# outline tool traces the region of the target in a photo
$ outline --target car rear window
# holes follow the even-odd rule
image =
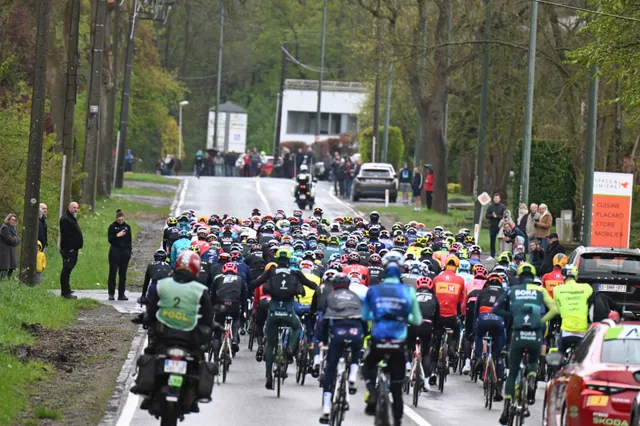
[[[363,169],[360,174],[362,177],[377,178],[386,178],[390,177],[390,172],[389,170],[381,169]]]
[[[629,364],[640,364],[640,339],[616,339],[614,340],[606,340],[603,342],[601,359],[601,363],[612,364],[620,364],[624,365]]]
[[[586,253],[581,256],[579,267],[579,273],[595,274],[632,275],[640,275],[640,257],[618,253]]]

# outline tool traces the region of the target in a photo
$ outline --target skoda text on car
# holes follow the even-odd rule
[[[606,320],[601,323],[595,324],[576,348],[571,358],[547,384],[545,399],[545,408],[543,412],[543,425],[554,426],[583,426],[596,425],[629,426],[629,420],[632,404],[640,389],[640,382],[636,380],[640,373],[640,322],[629,322],[616,325],[611,320]]]
[[[640,319],[640,250],[597,247],[586,247],[580,246],[570,256],[569,263],[578,266],[579,282],[592,284],[594,292],[604,292],[613,299],[624,312],[627,318]]]
[[[389,198],[390,202],[395,203],[397,198],[398,182],[396,173],[392,165],[384,163],[363,163],[358,174],[355,178],[352,187],[352,193],[353,201],[357,201],[361,198],[380,198],[384,199],[386,190],[389,190]]]

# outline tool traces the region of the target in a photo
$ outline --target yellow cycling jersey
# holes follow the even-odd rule
[[[311,305],[313,297],[315,290],[305,286],[305,296],[301,297],[298,297],[298,302],[303,305]],[[317,285],[320,285],[321,281],[319,277],[311,273],[304,273],[305,277],[309,280],[313,282]]]
[[[554,298],[562,320],[561,330],[574,333],[583,333],[588,331],[589,319],[588,315],[589,309],[589,301],[593,294],[593,290],[591,285],[578,283],[574,280],[567,280],[564,285],[558,286],[554,290]]]
[[[412,254],[417,258],[415,259],[419,259],[421,255],[421,252],[422,248],[416,246],[412,246],[407,249],[406,254]]]

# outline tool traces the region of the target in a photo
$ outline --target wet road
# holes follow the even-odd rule
[[[200,405],[201,413],[188,415],[182,425],[245,426],[277,424],[281,426],[302,426],[318,424],[318,419],[321,413],[321,392],[317,380],[308,375],[305,386],[296,385],[293,375],[285,382],[280,399],[276,398],[275,392],[264,389],[264,363],[257,364],[254,354],[246,351],[246,340],[241,342],[241,350],[233,361],[227,383],[214,387],[212,403]],[[177,196],[173,209],[179,211],[194,209],[197,215],[206,215],[227,213],[242,217],[249,216],[253,208],[259,208],[263,213],[282,208],[288,213],[297,208],[289,191],[294,182],[280,179],[223,178],[203,177],[199,179],[186,178],[181,188],[186,187],[185,191]],[[497,425],[502,403],[494,405],[493,411],[485,410],[481,384],[471,383],[468,376],[450,374],[443,393],[432,392],[421,395],[418,408],[405,406],[404,425],[419,426],[474,426]],[[329,193],[329,184],[323,183],[318,187],[316,205],[323,208],[327,216],[331,217],[356,214],[351,207]],[[137,409],[140,401],[136,395],[130,395],[117,425],[153,425],[160,424],[145,411]],[[358,394],[351,398],[351,409],[347,414],[344,425],[373,425],[373,418],[364,415],[364,384],[360,382]],[[540,423],[540,415],[542,407],[542,390],[539,389],[537,403],[531,408],[532,415],[525,424],[536,425]]]

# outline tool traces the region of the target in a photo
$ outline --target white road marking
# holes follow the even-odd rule
[[[140,398],[137,394],[129,393],[124,407],[120,416],[115,426],[129,426],[132,422],[135,412],[139,406]],[[147,347],[148,343],[148,337],[145,338],[141,352]]]
[[[327,192],[331,198],[332,198],[337,202],[352,212],[356,216],[364,216],[364,214],[356,209],[350,205],[346,203],[337,197],[329,190]]]
[[[422,417],[415,411],[411,408],[408,405],[404,404],[404,411],[403,409],[404,414],[408,417],[419,426],[432,426],[432,424],[430,423]]]
[[[266,207],[266,212],[272,213],[270,205],[266,197],[262,191],[261,188],[260,184],[261,180],[262,179],[258,178],[256,180],[256,190],[262,201]]]
[[[177,216],[181,213],[181,209],[184,203],[185,198],[189,181],[189,179],[184,179],[183,181],[184,183],[181,190],[179,196],[175,199],[179,200],[175,208],[174,215]]]

